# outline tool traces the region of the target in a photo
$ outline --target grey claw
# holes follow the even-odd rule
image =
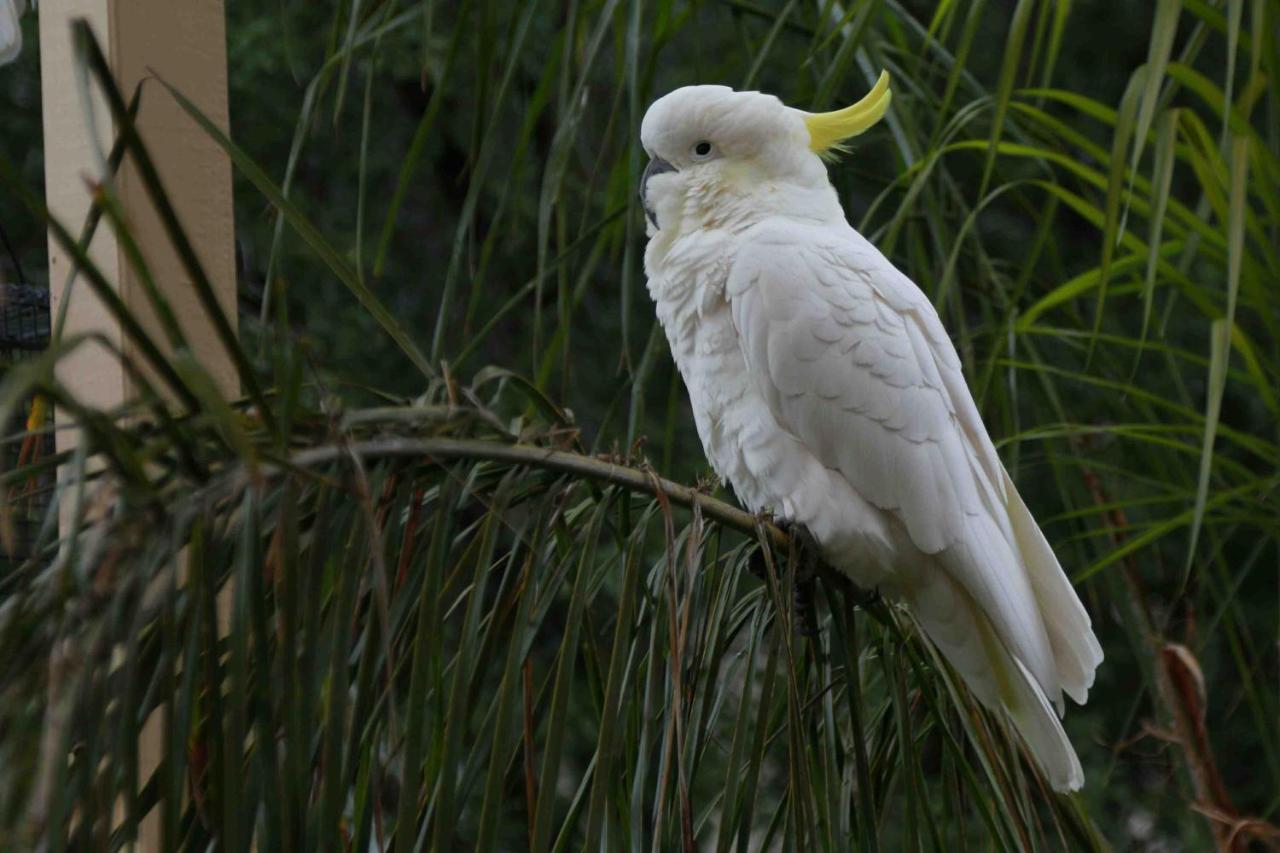
[[[818,544],[806,526],[793,524],[788,526],[797,550],[797,558],[793,583],[793,597],[792,604],[795,630],[800,636],[813,637],[819,634],[819,629],[814,598],[818,564],[820,557]]]
[[[867,609],[877,604],[882,600],[882,595],[878,586],[869,590],[860,586],[851,583],[851,597],[856,606],[863,609]]]

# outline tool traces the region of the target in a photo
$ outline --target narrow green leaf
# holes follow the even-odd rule
[[[351,292],[426,379],[435,377],[435,372],[411,338],[394,316],[361,281],[358,274],[341,254],[334,249],[249,156],[203,114],[192,102],[161,78],[158,78],[182,108],[225,150],[235,165],[284,216],[290,225],[334,274]]]
[[[1136,117],[1132,151],[1129,168],[1131,172],[1136,173],[1156,109],[1177,30],[1181,9],[1181,0],[1156,0],[1156,9],[1150,37],[1140,104]]]
[[[1228,246],[1227,306],[1225,318],[1214,321],[1211,328],[1209,373],[1206,392],[1204,437],[1183,580],[1185,586],[1193,565],[1204,516],[1213,464],[1215,442],[1227,375],[1243,252],[1249,144],[1247,138],[1235,137],[1232,146],[1230,200],[1230,212],[1227,224]]]

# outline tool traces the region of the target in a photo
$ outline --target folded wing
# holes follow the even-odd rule
[[[1009,479],[986,432],[963,377],[959,358],[931,304],[919,289],[854,230],[781,225],[757,228],[733,263],[727,293],[752,378],[779,422],[809,448],[826,467],[839,471],[864,499],[899,518],[924,559],[904,579],[922,588],[903,592],[926,596],[935,571],[944,572],[974,604],[1009,654],[1060,710],[1062,691],[1083,702],[1101,654],[1083,608]]]

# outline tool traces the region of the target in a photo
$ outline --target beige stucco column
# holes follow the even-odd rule
[[[97,180],[115,135],[108,108],[96,91],[87,105],[79,83],[70,22],[80,17],[89,21],[127,99],[152,70],[177,88],[225,130],[228,125],[227,72],[223,0],[41,0],[39,11],[47,204],[51,212],[73,234],[79,234],[92,202],[86,179]],[[161,86],[153,82],[145,86],[137,123],[168,194],[228,317],[235,323],[236,307],[231,173],[229,161],[218,146],[192,122]],[[195,355],[229,396],[239,394],[234,369],[221,348],[133,165],[127,159],[116,186],[133,234],[155,278],[173,308]],[[137,392],[118,360],[99,346],[83,346],[59,364],[59,378],[82,403],[109,410],[130,399]],[[82,282],[68,289],[70,257],[50,240],[50,282],[53,317],[66,305],[65,336],[95,330],[129,355],[134,349],[106,310]],[[166,341],[109,227],[99,226],[89,254],[159,343]],[[164,752],[160,713],[154,713],[139,737],[139,770],[144,781],[155,768]],[[156,810],[139,827],[138,850],[159,850],[162,844]],[[60,430],[57,439],[59,451],[73,447],[79,438],[74,430]],[[70,519],[68,500],[62,517]]]
[[[114,136],[109,110],[96,92],[91,109],[85,106],[78,82],[70,24],[77,17],[90,21],[127,98],[152,69],[176,87],[225,129],[229,117],[223,0],[44,0],[39,7],[47,202],[52,214],[77,235],[91,204],[85,178],[96,179]],[[228,158],[186,115],[162,87],[153,82],[145,85],[138,123],[163,182],[229,317],[234,321],[236,310],[231,176]],[[237,392],[234,369],[223,353],[132,164],[126,161],[118,180],[118,191],[142,252],[175,311],[196,355],[228,394]],[[60,377],[82,400],[108,409],[129,398],[135,391],[120,365],[96,347],[83,347],[61,364]],[[67,291],[69,257],[50,241],[51,308],[55,315],[69,298],[66,334],[92,330],[102,332],[129,352],[131,348],[101,304],[82,283]],[[158,342],[164,338],[108,227],[99,227],[90,255],[117,287],[126,304],[143,316]],[[59,450],[76,442],[74,432],[59,433]]]

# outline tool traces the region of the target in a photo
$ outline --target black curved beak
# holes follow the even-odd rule
[[[640,184],[639,194],[646,216],[655,228],[659,227],[655,213],[648,203],[646,191],[647,183],[653,176],[664,173],[678,171],[675,167],[668,162],[660,158],[652,158],[644,170]]]

